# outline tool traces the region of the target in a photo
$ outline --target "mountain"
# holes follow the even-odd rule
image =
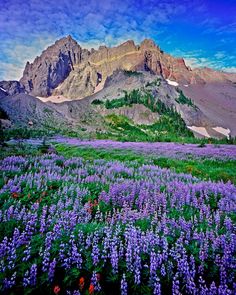
[[[19,82],[15,81],[0,81],[0,100],[1,106],[15,122],[22,120],[12,111],[15,107],[24,108],[25,122],[29,119],[33,120],[34,114],[31,107],[30,100],[42,111],[44,104],[52,111],[50,117],[56,117],[56,121],[94,131],[105,128],[106,118],[114,114],[127,117],[136,124],[152,124],[161,118],[161,114],[153,109],[153,103],[165,106],[169,110],[173,108],[180,114],[185,123],[198,135],[199,129],[204,128],[203,134],[208,136],[219,137],[230,132],[232,136],[236,136],[236,75],[212,70],[208,68],[192,69],[186,65],[183,58],[176,58],[162,51],[152,40],[146,39],[139,45],[130,40],[118,46],[110,48],[101,45],[97,50],[83,49],[70,35],[57,41],[45,50],[31,63],[27,62],[22,77]],[[111,109],[105,106],[106,100],[117,100],[120,105]],[[45,119],[44,112],[38,111],[35,122],[41,122]],[[125,104],[128,96],[130,105]],[[134,100],[131,95],[139,95]],[[140,103],[133,103],[138,99]],[[28,111],[30,116],[25,115]],[[27,101],[25,106],[23,100]]]
[[[24,70],[23,76],[20,80],[20,82],[25,88],[28,93],[37,96],[47,96],[51,94],[52,90],[56,88],[69,74],[73,70],[75,66],[81,63],[84,58],[88,55],[88,51],[83,49],[79,46],[75,40],[68,36],[57,41],[51,46],[44,50],[40,56],[36,58],[31,65],[28,61]]]
[[[175,81],[183,85],[202,84],[212,82],[236,82],[236,75],[211,70],[207,68],[201,69],[192,69],[186,66],[183,58],[175,58],[170,55],[165,53],[151,40],[146,39],[139,45],[135,45],[134,41],[130,40],[116,47],[110,48],[101,45],[97,51],[93,49],[90,51],[81,48],[79,44],[69,36],[57,41],[43,52],[40,57],[37,57],[32,64],[27,63],[21,81],[28,93],[37,96],[49,96],[52,94],[65,96],[65,98],[74,99],[81,98],[93,94],[99,84],[103,85],[108,77],[117,69],[136,71],[148,71],[154,74],[162,76],[163,78]]]

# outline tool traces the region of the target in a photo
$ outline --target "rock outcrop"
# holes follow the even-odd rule
[[[71,36],[68,36],[57,41],[51,46],[46,49],[40,56],[35,59],[33,63],[27,62],[24,70],[23,77],[19,80],[24,86],[27,92],[32,95],[39,96],[49,96],[52,92],[59,84],[63,82],[72,70],[74,70],[75,66],[81,63],[82,60],[88,56],[88,51],[81,48],[76,41],[71,38]]]
[[[7,95],[6,91],[0,88],[0,99],[4,98],[6,95],[7,97]]]
[[[95,92],[100,82],[103,85],[108,77],[116,70],[139,71],[146,71],[161,76],[165,79],[176,81],[182,84],[203,84],[214,81],[222,82],[223,81],[230,80],[233,76],[226,73],[214,71],[208,68],[192,70],[191,68],[187,67],[183,58],[176,58],[163,52],[152,40],[146,39],[139,45],[135,45],[133,41],[130,40],[116,47],[110,48],[101,45],[98,50],[92,50],[77,68],[76,66],[71,72],[69,76],[64,80],[54,92],[54,94],[60,94],[67,98],[75,99],[80,99]],[[236,74],[233,79],[236,80]]]
[[[0,111],[2,110],[7,118],[9,118],[12,123],[23,127],[30,125],[37,127],[45,126],[43,127],[52,126],[57,127],[62,125],[66,127],[69,122],[69,120],[65,118],[63,114],[59,113],[53,106],[54,105],[44,103],[37,98],[24,93],[20,93],[12,96],[7,96],[0,100]]]
[[[13,95],[26,92],[24,87],[20,82],[16,81],[0,81],[0,97],[3,97],[9,95]]]
[[[85,64],[85,62],[80,65],[75,67],[73,71],[71,71],[68,77],[53,91],[53,95],[61,95],[65,97],[73,99],[78,98],[83,98],[90,95],[94,93],[95,87],[99,84],[100,80],[100,76],[96,69],[87,62]]]

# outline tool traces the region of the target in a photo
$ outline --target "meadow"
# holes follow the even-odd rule
[[[235,160],[232,149],[219,151],[216,157],[211,159],[198,146],[199,154],[195,151],[189,156],[172,152],[172,157],[164,155],[159,156],[144,145],[142,153],[140,148],[100,147],[96,141],[84,146],[68,145],[64,142],[57,142],[51,150],[45,145],[40,147],[22,145],[17,148],[6,148],[1,155],[0,170],[0,200],[1,204],[0,219],[0,289],[2,294],[188,294],[236,294],[236,248],[235,231],[236,213]]]

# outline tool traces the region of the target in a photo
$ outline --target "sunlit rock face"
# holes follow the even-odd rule
[[[24,70],[23,77],[19,80],[24,86],[27,92],[33,95],[38,96],[47,96],[51,94],[53,89],[54,89],[62,82],[63,82],[76,65],[80,64],[83,58],[87,56],[87,51],[82,49],[75,40],[74,40],[69,36],[56,41],[53,45],[49,47],[38,57],[37,57],[31,65],[28,61]]]
[[[159,75],[166,79],[183,85],[196,84],[203,84],[214,81],[219,81],[236,80],[235,76],[205,68],[193,70],[186,66],[183,58],[176,58],[163,52],[152,40],[146,39],[139,45],[135,45],[134,41],[130,40],[118,46],[110,48],[105,46],[101,46],[96,50],[89,51],[81,48],[79,44],[69,36],[57,41],[51,46],[46,49],[40,56],[35,59],[33,63],[27,63],[22,77],[20,81],[26,89],[26,92],[36,96],[46,97],[52,95],[61,95],[67,98],[82,98],[96,92],[97,86],[100,84],[98,88],[105,83],[106,79],[116,70],[140,71],[147,71],[153,74]]]

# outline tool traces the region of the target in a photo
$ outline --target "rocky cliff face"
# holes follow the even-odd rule
[[[0,97],[2,96],[13,95],[26,92],[24,87],[20,82],[16,81],[0,81]]]
[[[63,82],[72,70],[74,70],[75,66],[81,63],[82,60],[88,56],[88,51],[81,48],[76,41],[71,38],[71,36],[68,36],[57,41],[51,46],[46,49],[40,56],[35,59],[33,63],[27,62],[23,75],[20,81],[24,86],[27,92],[32,95],[39,96],[47,96],[51,94],[53,89],[55,89],[59,84]]]
[[[81,98],[93,94],[99,84],[104,84],[107,78],[117,69],[133,71],[146,71],[161,76],[165,79],[173,80],[183,84],[202,84],[219,81],[219,82],[231,80],[236,82],[236,75],[228,74],[207,69],[189,69],[182,58],[175,58],[170,55],[163,52],[152,40],[146,39],[139,45],[135,45],[132,39],[116,47],[110,48],[101,45],[98,50],[92,50],[90,51],[82,49],[75,40],[69,36],[59,40],[53,45],[46,49],[41,56],[36,58],[32,64],[28,63],[26,65],[23,76],[20,81],[24,86],[27,92],[32,95],[39,96],[61,95],[69,99]]]

